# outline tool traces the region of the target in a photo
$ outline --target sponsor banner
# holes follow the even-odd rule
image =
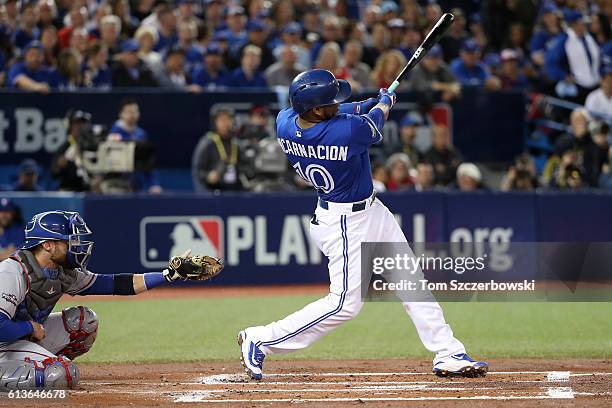
[[[190,249],[223,258],[228,267],[212,284],[264,284],[323,283],[328,281],[326,259],[310,239],[309,222],[317,201],[314,193],[272,194],[267,195],[228,193],[218,196],[187,194],[138,195],[108,197],[61,193],[50,194],[4,193],[1,197],[10,197],[19,206],[25,221],[38,212],[58,209],[79,211],[93,230],[95,245],[90,266],[93,271],[103,273],[135,273],[163,270],[169,257]],[[553,246],[546,247],[568,256],[580,250],[582,246],[566,246],[570,242],[581,242],[588,246],[588,242],[612,242],[612,214],[612,194],[598,193],[563,194],[553,193],[518,194],[480,193],[469,194],[451,193],[406,193],[385,193],[378,196],[396,216],[415,252],[422,250],[421,243],[450,242],[462,250],[456,256],[470,257],[487,247],[490,270],[497,270],[527,279],[534,264],[526,255],[514,256],[510,246],[523,242],[559,242],[558,250]],[[562,256],[555,256],[557,260],[551,270],[565,275],[577,268],[562,269],[567,265],[575,265]],[[538,266],[538,270],[544,274],[546,268]],[[464,244],[474,242],[474,246]]]
[[[226,193],[220,196],[186,194],[153,196],[149,195],[108,197],[92,196],[86,198],[83,203],[85,218],[94,232],[95,248],[90,265],[93,271],[104,273],[127,273],[163,270],[169,257],[189,250],[222,257],[228,267],[212,284],[262,284],[323,283],[328,281],[326,259],[310,238],[309,230],[310,220],[316,204],[315,193],[251,194]],[[612,241],[612,229],[601,227],[610,224],[610,215],[604,210],[612,206],[612,195],[586,193],[562,195],[497,193],[468,194],[438,193],[391,193],[378,196],[395,215],[416,252],[421,250],[420,243],[449,242],[458,245],[462,257],[474,256],[484,247],[488,248],[489,268],[527,279],[530,274],[530,257],[524,256],[530,246],[525,246],[521,256],[516,256],[509,250],[510,244],[541,241],[568,242],[566,224],[573,226],[574,241]],[[474,241],[474,246],[462,245]]]
[[[316,200],[314,193],[265,195],[245,194],[224,194],[222,198],[217,196],[184,195],[155,197],[145,196],[134,199],[104,197],[88,198],[85,202],[86,220],[96,235],[96,246],[90,265],[92,270],[108,273],[159,271],[166,267],[168,258],[190,249],[195,253],[200,253],[222,257],[227,266],[226,270],[215,280],[215,284],[255,284],[318,283],[327,281],[327,272],[322,254],[310,238],[309,227]]]

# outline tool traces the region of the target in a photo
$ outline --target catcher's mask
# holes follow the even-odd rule
[[[45,241],[54,240],[58,240],[67,241],[68,245],[67,263],[65,267],[72,268],[85,268],[91,255],[93,247],[93,241],[83,239],[92,234],[92,232],[78,212],[58,211],[50,211],[37,214],[29,221],[25,229],[25,236],[26,240],[21,249],[30,249],[40,244]]]

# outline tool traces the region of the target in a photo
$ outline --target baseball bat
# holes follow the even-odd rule
[[[391,92],[395,91],[404,78],[418,63],[436,43],[438,43],[441,38],[446,32],[454,20],[454,16],[450,13],[446,13],[440,17],[440,18],[414,53],[406,65],[388,89]]]

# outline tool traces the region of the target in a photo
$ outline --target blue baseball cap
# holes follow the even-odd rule
[[[223,52],[221,48],[218,44],[213,42],[208,44],[204,51],[204,55],[221,55]]]
[[[541,11],[542,14],[551,13],[556,13],[558,10],[557,6],[553,3],[547,2],[542,6]]]
[[[564,19],[565,19],[567,23],[574,23],[574,22],[583,20],[583,14],[578,11],[574,10],[570,10],[565,13],[564,14]]]
[[[390,12],[396,12],[398,9],[398,5],[393,1],[384,1],[381,6],[381,13],[384,14]]]
[[[401,120],[400,125],[401,127],[412,126],[421,124],[421,121],[417,119],[410,115],[407,115]]]
[[[37,174],[38,172],[38,165],[36,161],[32,159],[25,159],[20,163],[18,171],[19,174]]]
[[[468,39],[462,44],[461,49],[463,51],[468,52],[470,53],[479,52],[481,49],[480,45],[473,39]]]
[[[426,56],[428,57],[437,58],[442,58],[443,56],[442,48],[437,44],[433,46],[427,54]]]
[[[299,34],[302,32],[302,28],[300,24],[296,22],[290,22],[284,27],[283,32],[283,33],[292,34]]]
[[[139,49],[139,45],[137,41],[132,39],[125,41],[122,46],[122,51],[125,52],[137,52]]]
[[[37,40],[33,40],[29,42],[24,49],[24,53],[30,50],[31,49],[36,49],[43,50],[43,47],[41,42]]]
[[[257,19],[271,18],[272,17],[272,13],[270,9],[271,8],[264,8],[256,15]]]
[[[1,198],[0,201],[0,211],[15,211],[16,209],[16,207],[14,203],[10,199],[6,198]]]
[[[229,34],[227,30],[220,30],[222,31],[218,31],[213,34],[213,41],[219,42],[220,41],[228,41],[229,39]]]
[[[250,20],[247,25],[247,31],[250,32],[259,31],[263,31],[266,29],[266,25],[260,20],[254,19],[256,20]]]

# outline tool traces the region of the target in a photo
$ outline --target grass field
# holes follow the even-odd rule
[[[70,305],[85,304],[96,311],[100,319],[100,329],[96,343],[91,352],[80,358],[79,362],[173,362],[207,360],[232,360],[237,358],[236,334],[239,329],[253,325],[264,324],[281,318],[317,298],[317,296],[269,296],[261,297],[194,298],[176,299],[146,299],[138,301],[89,301],[85,298],[76,298],[61,302],[58,309]],[[484,358],[521,357],[583,357],[612,358],[612,303],[448,303],[443,305],[446,317],[456,333],[473,355]],[[422,346],[409,318],[398,303],[367,303],[356,319],[346,324],[308,349],[276,358],[303,359],[325,359],[429,357],[429,353]]]

